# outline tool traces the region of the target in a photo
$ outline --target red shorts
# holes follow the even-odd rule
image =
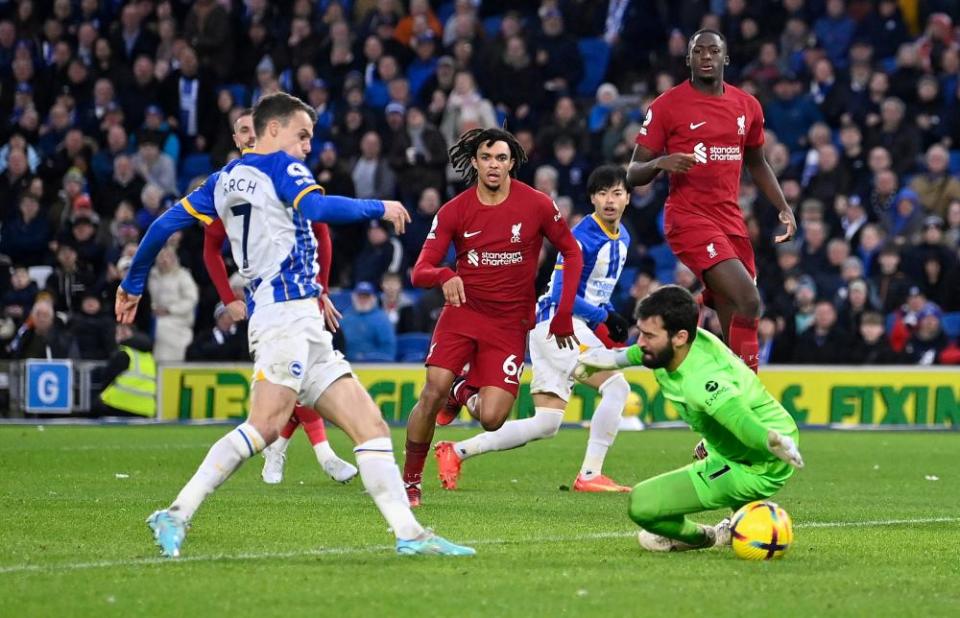
[[[458,376],[469,363],[468,384],[475,387],[495,386],[509,392],[516,398],[524,365],[527,331],[516,322],[498,321],[465,307],[445,306],[442,311],[434,331],[429,352],[425,365],[446,368]]]
[[[667,236],[668,245],[680,261],[691,270],[700,281],[707,287],[703,276],[704,272],[723,261],[734,259],[740,260],[751,277],[756,281],[756,271],[754,253],[750,239],[746,237],[729,235],[710,225],[697,224],[678,231],[675,227]],[[710,294],[704,294],[704,303],[713,306],[709,296],[714,293],[707,288]]]

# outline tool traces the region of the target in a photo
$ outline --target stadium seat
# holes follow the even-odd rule
[[[225,85],[222,89],[229,90],[233,98],[235,106],[245,107],[249,105],[250,95],[246,85],[237,83]]]
[[[37,284],[38,288],[42,289],[45,288],[47,280],[53,272],[53,267],[46,265],[41,265],[37,266],[32,266],[28,267],[28,277]]]
[[[590,97],[594,96],[606,73],[610,55],[610,47],[602,37],[579,39],[578,44],[584,67],[584,75],[577,87],[577,96]]]
[[[213,170],[209,154],[199,153],[186,156],[181,164],[178,176],[178,186],[181,194],[185,194],[187,188],[192,180],[197,177],[207,177]]]
[[[674,272],[676,267],[677,261],[676,257],[668,245],[664,243],[659,245],[653,246],[648,249],[648,254],[654,261],[656,265],[656,278],[663,284],[674,283]]]
[[[942,320],[942,326],[944,331],[949,338],[954,339],[960,337],[960,311],[956,312],[952,312],[944,314]]]
[[[446,24],[447,20],[455,13],[455,2],[451,1],[446,1],[441,4],[439,8],[436,9],[436,15],[441,24]]]
[[[496,38],[499,33],[502,20],[502,16],[492,16],[483,19],[483,28],[486,35],[491,39]]]
[[[960,174],[960,150],[950,150],[949,169],[950,173],[955,174]]]
[[[337,292],[331,291],[329,294],[330,299],[341,313],[352,307],[351,294],[350,290],[335,291]]]
[[[396,360],[399,362],[421,362],[425,360],[430,345],[431,337],[430,333],[405,333],[397,335],[397,355]]]

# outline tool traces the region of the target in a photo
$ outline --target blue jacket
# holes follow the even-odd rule
[[[346,344],[346,358],[352,362],[394,362],[396,357],[397,345],[393,326],[386,313],[378,307],[368,312],[361,313],[352,309],[347,311],[341,321],[341,328]]]

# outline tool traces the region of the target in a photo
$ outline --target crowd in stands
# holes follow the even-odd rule
[[[465,129],[503,125],[517,135],[529,156],[518,177],[553,196],[572,226],[590,211],[585,179],[598,163],[627,163],[646,107],[654,97],[689,76],[684,60],[688,37],[699,28],[717,29],[727,38],[730,59],[725,78],[759,98],[766,117],[766,154],[801,225],[796,240],[775,246],[776,211],[745,177],[740,200],[757,255],[758,282],[765,305],[760,334],[763,363],[960,363],[960,37],[953,18],[960,16],[958,0],[541,0],[408,0],[17,0],[0,4],[0,354],[8,358],[59,357],[105,360],[115,348],[112,301],[138,242],[149,224],[212,171],[238,155],[230,138],[233,119],[265,94],[283,90],[307,101],[319,113],[308,165],[329,194],[403,199],[414,219],[402,237],[380,223],[334,227],[331,286],[343,316],[338,342],[352,361],[416,360],[443,304],[441,293],[410,289],[408,275],[441,204],[463,187],[447,161],[447,149]],[[156,360],[246,359],[243,324],[235,324],[219,302],[202,263],[200,226],[178,233],[157,260],[135,326],[152,339]],[[661,220],[668,179],[634,189],[624,220],[635,240],[615,300],[621,313],[631,315],[636,301],[657,285],[674,281],[697,292],[699,284],[664,245]],[[555,255],[546,248],[539,285],[545,286]],[[716,317],[704,312],[704,325],[716,329]]]

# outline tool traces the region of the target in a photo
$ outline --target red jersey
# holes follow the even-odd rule
[[[475,187],[468,189],[448,202],[438,211],[412,274],[412,282],[419,287],[432,287],[441,285],[457,274],[463,279],[467,307],[492,318],[509,320],[526,329],[533,328],[536,296],[535,281],[542,242],[545,236],[564,256],[564,287],[558,314],[563,311],[568,290],[572,291],[565,312],[558,325],[569,319],[582,266],[580,249],[555,203],[546,195],[512,178],[508,197],[497,206],[484,205],[479,201]],[[456,271],[439,266],[452,240],[457,256]]]
[[[670,189],[665,208],[665,231],[668,235],[674,226],[696,226],[699,220],[707,219],[728,235],[747,237],[747,232],[738,200],[740,180],[745,149],[762,146],[764,141],[762,108],[756,98],[725,82],[723,95],[714,96],[699,92],[688,80],[660,95],[651,105],[636,139],[637,144],[648,149],[658,156],[662,153],[693,153],[697,164],[686,174],[670,174]]]

